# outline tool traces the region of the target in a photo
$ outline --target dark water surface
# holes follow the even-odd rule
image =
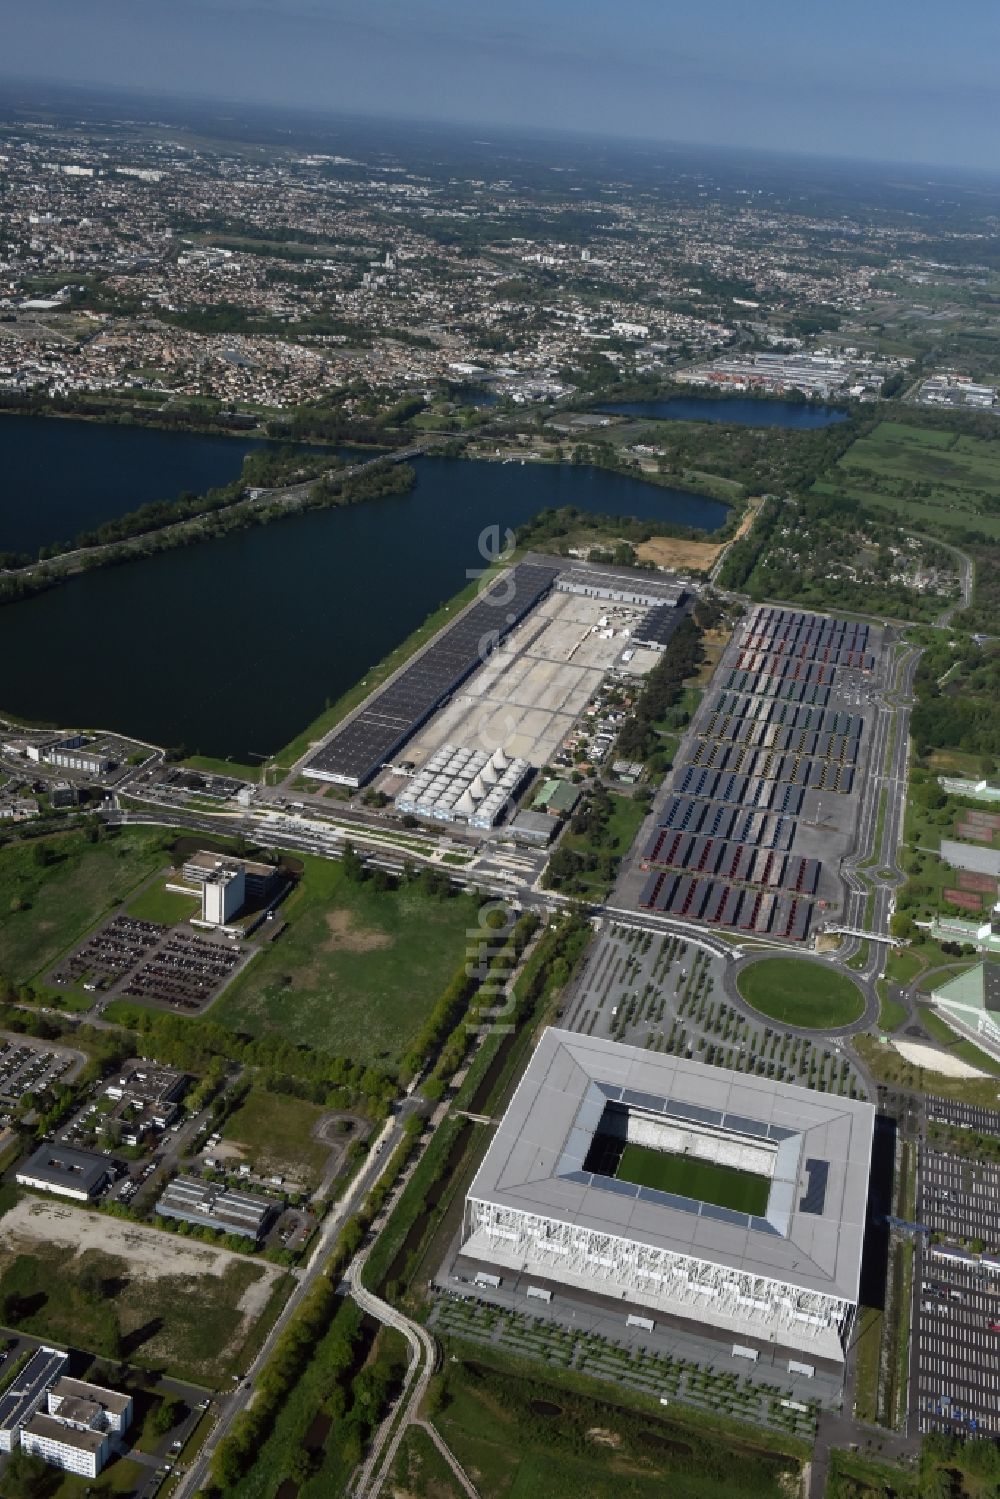
[[[411,492],[341,509],[317,512],[77,578],[51,591],[0,609],[0,709],[35,720],[119,728],[164,745],[233,758],[274,753],[466,583],[466,570],[484,566],[479,539],[491,527],[518,526],[545,508],[574,505],[585,511],[663,519],[712,531],[723,523],[727,509],[716,501],[597,469],[423,458],[417,461],[418,482]],[[118,429],[104,429],[110,440],[122,435]]]
[[[597,408],[600,412],[646,419],[695,421],[759,427],[775,427],[800,430],[813,430],[847,420],[847,413],[830,407],[804,402],[750,399],[735,397],[713,399],[695,396],[661,401],[610,402]]]
[[[255,448],[276,444],[243,435],[230,437],[58,418],[0,415],[0,550],[34,553],[43,545],[70,542],[81,532],[152,501],[174,501],[184,489],[196,493],[228,483],[239,476],[245,454]]]

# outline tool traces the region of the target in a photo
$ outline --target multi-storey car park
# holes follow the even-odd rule
[[[774,607],[755,608],[733,638],[678,757],[667,794],[639,861],[646,878],[632,899],[641,908],[688,920],[799,941],[806,939],[815,923],[817,904],[836,905],[841,891],[836,869],[822,853],[845,853],[862,783],[859,770],[865,714],[858,710],[878,667],[878,635],[869,625]]]
[[[761,1352],[787,1360],[790,1373],[840,1369],[857,1304],[875,1113],[871,1105],[571,1032],[546,1030],[467,1194],[460,1246],[449,1277],[473,1282],[487,1298],[493,1288],[542,1307],[577,1299],[615,1311],[623,1324],[698,1329],[753,1360]]]

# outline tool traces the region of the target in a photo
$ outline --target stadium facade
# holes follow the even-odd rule
[[[858,1301],[875,1109],[865,1103],[553,1028],[546,1030],[466,1197],[460,1257],[482,1282],[513,1284],[526,1292],[576,1292],[652,1320],[694,1323],[720,1337],[825,1364],[840,1365]],[[682,1164],[765,1179],[757,1194],[767,1205],[757,1215],[607,1175],[607,1148],[616,1142],[687,1160]]]

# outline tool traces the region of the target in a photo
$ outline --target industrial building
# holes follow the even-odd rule
[[[616,570],[589,566],[570,568],[560,573],[555,583],[556,590],[560,592],[650,608],[667,607],[676,609],[685,599],[685,585],[681,580],[650,571],[647,575],[638,569]]]
[[[395,800],[396,811],[438,821],[464,823],[473,828],[488,830],[497,824],[531,772],[531,766],[521,758],[509,758],[499,747],[492,755],[445,743],[411,778]]]
[[[518,813],[510,825],[510,831],[515,841],[541,847],[545,847],[552,841],[559,829],[559,821],[546,813],[528,810]]]
[[[107,1183],[120,1173],[121,1164],[113,1158],[99,1153],[72,1148],[63,1144],[45,1143],[16,1170],[16,1181],[21,1185],[79,1201],[88,1201],[99,1195]]]
[[[841,1368],[858,1301],[875,1109],[869,1104],[551,1027],[545,1032],[467,1194],[457,1265],[471,1281],[527,1295],[580,1296],[651,1328],[656,1320],[703,1329],[742,1348],[782,1354],[792,1372]],[[607,1162],[635,1145],[645,1154],[734,1172],[754,1186],[756,1205],[746,1212],[705,1200],[632,1183]]]
[[[995,386],[975,383],[968,377],[948,372],[943,372],[926,378],[919,386],[917,400],[921,405],[992,410],[997,406],[998,394]]]
[[[170,1183],[156,1204],[156,1214],[250,1239],[258,1243],[275,1211],[275,1204],[267,1197],[235,1190],[193,1177],[179,1176]]]
[[[121,1119],[123,1129],[122,1142],[128,1145],[136,1145],[150,1129],[167,1129],[180,1114],[180,1102],[188,1083],[187,1075],[179,1070],[142,1061],[127,1064],[118,1077],[106,1085],[103,1093],[117,1105],[110,1117]]]
[[[489,656],[550,590],[560,570],[554,565],[523,562],[501,577],[339,727],[301,768],[305,776],[358,788],[371,779]]]
[[[685,614],[675,603],[663,603],[655,606],[649,612],[631,631],[631,645],[660,652],[664,651]]]
[[[888,376],[908,367],[913,361],[907,358],[887,357],[864,354],[848,357],[832,352],[795,353],[759,352],[718,356],[707,365],[677,371],[677,378],[687,383],[743,390],[757,390],[777,393],[795,389],[810,398],[828,399],[836,395],[874,398]]]
[[[532,805],[533,809],[544,811],[554,817],[568,817],[574,812],[580,800],[581,794],[579,787],[568,781],[553,777],[543,782],[533,800]]]
[[[108,745],[85,740],[82,734],[76,734],[25,743],[25,752],[29,760],[39,763],[43,762],[63,768],[99,775],[107,774],[117,763],[116,759]]]

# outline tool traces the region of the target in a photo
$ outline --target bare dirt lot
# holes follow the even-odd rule
[[[713,567],[720,554],[730,543],[698,542],[666,537],[655,537],[636,546],[637,557],[643,561],[652,561],[656,566],[666,570],[687,570],[708,571]],[[750,500],[733,539],[738,540],[745,536],[756,516],[760,500]]]
[[[351,911],[341,909],[327,914],[325,920],[331,936],[324,945],[326,951],[343,951],[355,953],[362,953],[392,947],[394,940],[391,935],[363,927]]]
[[[244,1255],[73,1205],[29,1196],[21,1199],[0,1221],[0,1293],[10,1298],[12,1325],[44,1341],[76,1346],[110,1358],[126,1357],[133,1363],[216,1388],[225,1388],[242,1372],[292,1283],[292,1277],[280,1268]]]
[[[708,571],[717,559],[723,544],[700,542],[664,537],[655,537],[637,545],[635,549],[639,560],[653,562],[657,567],[667,570],[694,571]]]
[[[180,1238],[151,1228],[55,1202],[26,1196],[0,1220],[0,1253],[30,1253],[40,1245],[61,1245],[73,1248],[77,1258],[92,1250],[127,1260],[132,1278],[154,1280],[179,1276],[212,1276],[222,1279],[233,1265],[245,1263],[244,1258],[226,1250]],[[280,1269],[261,1261],[262,1275],[246,1288],[236,1308],[247,1317],[257,1315],[265,1305],[274,1281],[281,1273]]]

